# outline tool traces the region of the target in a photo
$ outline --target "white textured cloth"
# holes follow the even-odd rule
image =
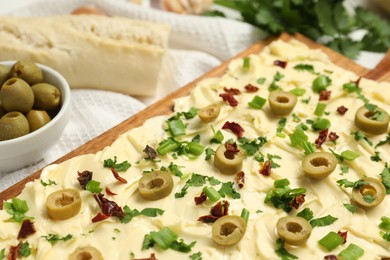
[[[0,192],[10,186],[105,131],[126,119],[143,108],[180,87],[190,82],[219,64],[223,61],[237,54],[265,36],[262,32],[250,25],[237,21],[220,18],[214,18],[175,14],[160,10],[141,7],[130,3],[125,0],[68,0],[64,1],[52,0],[37,0],[37,1],[5,14],[0,11],[0,15],[35,16],[40,16],[66,14],[81,6],[92,4],[104,10],[111,16],[122,16],[130,18],[170,24],[172,28],[168,50],[161,73],[156,96],[152,97],[131,97],[112,92],[92,90],[72,90],[72,117],[61,138],[42,160],[31,166],[10,173],[0,172]]]

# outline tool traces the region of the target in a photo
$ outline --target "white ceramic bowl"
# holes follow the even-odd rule
[[[58,87],[61,92],[61,108],[57,115],[47,124],[33,132],[23,136],[13,139],[4,141],[0,141],[0,172],[6,172],[15,170],[31,164],[40,160],[55,142],[58,141],[62,133],[70,119],[71,105],[71,95],[70,88],[66,80],[56,71],[44,65],[38,64],[38,66],[43,70],[44,81]],[[1,64],[11,67],[16,61],[2,61]]]

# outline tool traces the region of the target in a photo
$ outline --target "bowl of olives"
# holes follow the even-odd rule
[[[71,94],[69,85],[63,77],[56,71],[46,66],[29,61],[0,61],[0,172],[6,172],[18,169],[31,164],[40,160],[49,149],[60,137],[70,119],[71,105]]]

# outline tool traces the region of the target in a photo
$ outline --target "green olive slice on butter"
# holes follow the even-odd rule
[[[63,189],[52,193],[47,197],[46,204],[47,213],[50,218],[54,220],[65,220],[70,218],[78,214],[80,210],[81,206],[81,201],[80,192],[75,189]]]
[[[212,104],[200,109],[199,109],[197,113],[199,117],[203,122],[207,123],[215,120],[218,116],[220,112],[220,105],[218,104]]]
[[[214,163],[215,167],[219,169],[223,174],[235,174],[242,170],[243,164],[243,153],[239,152],[235,154],[227,152],[226,146],[222,143],[217,149],[214,158]]]
[[[102,255],[99,250],[94,247],[90,246],[85,247],[77,248],[73,253],[69,255],[68,260],[104,260],[103,256]]]
[[[368,183],[369,184],[362,185],[357,189],[353,189],[352,194],[352,198],[355,202],[361,206],[369,208],[374,207],[380,204],[384,199],[386,194],[386,190],[384,186],[380,180],[371,177],[367,177],[362,179],[364,181]]]
[[[365,106],[361,106],[357,111],[355,115],[355,120],[354,120],[356,127],[357,127],[363,131],[368,133],[377,135],[385,133],[387,131],[389,124],[389,115],[387,112],[380,108],[375,108],[376,111],[372,111],[368,110]],[[382,118],[378,119],[379,118],[375,118],[375,113],[380,113]]]
[[[139,181],[138,189],[140,194],[144,199],[148,200],[152,200],[152,201],[161,199],[167,196],[172,192],[173,188],[173,179],[171,173],[163,171],[154,171],[143,175]]]
[[[305,156],[302,161],[302,168],[305,174],[312,178],[319,179],[324,178],[331,174],[335,169],[337,165],[337,159],[332,153],[324,152],[316,152]]]
[[[286,115],[292,112],[297,102],[297,97],[293,94],[289,92],[283,91],[272,91],[269,95],[268,101],[272,112],[276,115]]]
[[[287,216],[279,219],[276,225],[277,231],[280,237],[287,243],[293,245],[299,245],[305,243],[310,236],[312,231],[312,227],[310,223],[305,219],[301,217],[293,216]]]
[[[215,221],[212,225],[212,239],[218,244],[224,246],[230,246],[235,244],[239,242],[243,237],[245,233],[246,229],[246,224],[244,220],[240,216],[232,215],[227,215],[222,217],[221,217]]]

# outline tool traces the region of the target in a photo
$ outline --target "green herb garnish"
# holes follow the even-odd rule
[[[318,243],[329,251],[331,251],[333,250],[344,243],[344,239],[338,233],[331,231],[324,237],[318,241]]]
[[[118,157],[114,156],[114,159],[109,158],[109,159],[104,160],[103,165],[106,168],[113,168],[118,172],[124,172],[131,167],[131,165],[128,161],[124,161],[120,163],[117,163],[117,158]]]
[[[335,222],[338,218],[334,217],[330,215],[327,215],[327,216],[311,220],[310,223],[312,226],[313,227],[320,227],[327,226]]]
[[[364,250],[358,246],[352,243],[347,247],[347,248],[341,251],[338,255],[339,256],[344,260],[356,260],[360,258],[360,257],[364,255]]]
[[[354,138],[356,141],[365,140],[371,147],[373,144],[367,137],[364,133],[360,131],[357,131],[351,134],[354,135]]]
[[[284,260],[297,259],[298,259],[298,257],[294,255],[293,255],[286,250],[284,246],[284,241],[280,238],[276,240],[276,244],[275,253]]]
[[[198,253],[195,253],[189,256],[191,260],[202,260],[202,253],[200,252],[196,252]]]
[[[296,88],[292,90],[290,90],[290,93],[294,94],[294,95],[299,97],[304,95],[306,93],[306,89],[300,88]]]
[[[218,192],[224,199],[226,195],[227,196],[230,197],[234,199],[239,199],[241,197],[240,193],[237,192],[233,187],[234,183],[232,182],[225,182],[227,183],[222,183],[222,185]]]
[[[142,215],[150,217],[155,217],[159,215],[163,215],[164,211],[164,210],[157,208],[146,208],[141,211],[139,211],[136,209],[130,209],[126,204],[123,208],[124,213],[124,217],[121,219],[121,223],[129,223],[133,218],[137,216]]]
[[[65,236],[61,237],[57,234],[50,234],[46,236],[41,236],[44,238],[53,245],[54,245],[58,242],[60,241],[64,241],[64,242],[69,240],[73,238],[74,237],[70,234],[69,234]]]
[[[310,221],[313,217],[313,211],[309,208],[305,208],[296,215],[299,217],[301,217],[307,220],[308,221]]]
[[[100,186],[101,183],[99,181],[91,180],[86,184],[86,190],[89,191],[93,193],[99,193],[103,190]]]
[[[44,187],[52,185],[56,185],[58,184],[54,181],[49,179],[48,182],[46,182],[42,180],[40,180],[41,183]]]
[[[27,257],[31,255],[31,249],[29,244],[28,241],[26,241],[22,243],[19,249],[18,255],[22,257]]]
[[[343,204],[346,209],[352,213],[355,213],[358,208],[356,205],[348,204],[344,203],[346,204]]]
[[[332,80],[328,77],[324,75],[320,75],[314,80],[312,84],[312,88],[314,92],[319,93],[322,91],[327,89],[327,87],[329,87],[332,82]]]
[[[163,227],[160,231],[153,231],[150,233],[145,235],[142,248],[143,250],[154,246],[154,244],[157,244],[161,249],[165,250],[169,248],[177,251],[186,253],[190,252],[192,248],[195,244],[196,243],[195,241],[189,244],[184,243],[183,239],[178,239],[178,235],[172,231],[172,230],[167,227]]]
[[[382,178],[382,182],[386,189],[386,194],[390,194],[390,168],[387,163],[384,168],[383,170],[380,174],[381,178]]]
[[[314,68],[313,65],[307,64],[298,64],[293,67],[295,70],[302,71],[307,71],[311,73],[315,74]]]
[[[265,99],[257,95],[255,95],[252,100],[248,103],[248,106],[255,109],[260,109],[266,104],[267,100],[268,99]]]
[[[357,182],[352,182],[346,179],[339,179],[341,180],[337,180],[337,182],[340,186],[344,186],[345,188],[349,188],[358,189],[362,186],[364,185],[368,185],[368,182],[361,179],[356,181]]]
[[[205,160],[210,160],[213,155],[215,155],[215,151],[211,148],[209,147],[205,149],[205,153],[206,155]]]
[[[376,148],[379,146],[381,146],[385,144],[390,143],[390,134],[388,134],[385,140],[380,141],[375,147]]]
[[[11,220],[15,222],[21,222],[25,219],[34,219],[31,217],[25,216],[25,214],[29,209],[26,201],[17,198],[13,198],[12,197],[11,202],[5,202],[3,203],[3,207],[6,211],[6,212],[12,216]]]
[[[246,151],[246,155],[251,156],[255,155],[261,147],[263,147],[267,142],[267,138],[265,137],[259,137],[255,139],[251,140],[247,139],[246,137],[238,138],[239,146]]]

